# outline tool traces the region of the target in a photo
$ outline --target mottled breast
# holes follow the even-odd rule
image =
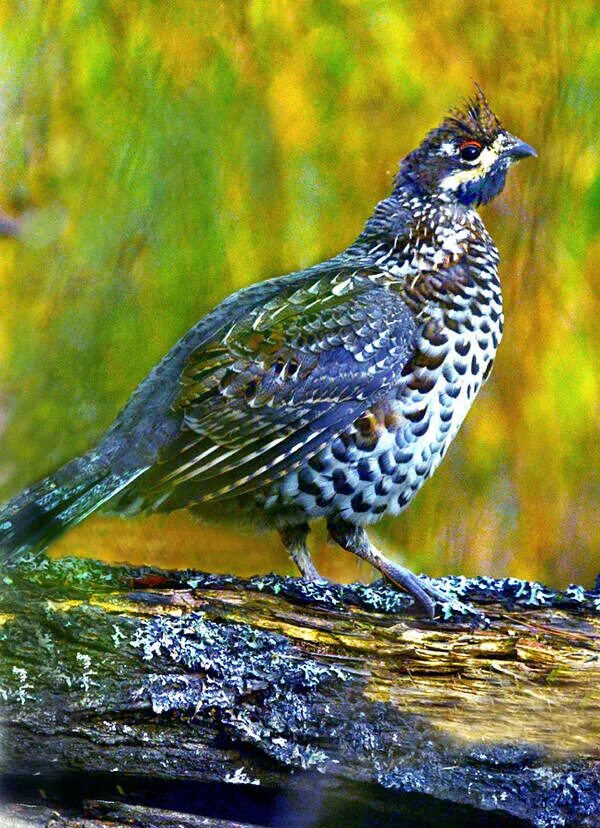
[[[326,447],[265,492],[261,505],[275,515],[281,510],[291,509],[307,519],[338,514],[355,523],[372,523],[386,513],[397,514],[407,506],[420,488],[436,469],[459,429],[480,388],[489,375],[502,332],[502,309],[500,287],[494,267],[482,283],[463,292],[460,302],[455,296],[450,311],[441,305],[422,326],[414,357],[410,360],[394,393],[370,408]]]

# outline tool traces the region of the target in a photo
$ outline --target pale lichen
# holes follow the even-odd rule
[[[319,722],[315,717],[315,705],[323,685],[345,680],[348,673],[342,668],[300,655],[285,637],[257,630],[245,624],[222,625],[209,620],[203,612],[191,612],[179,617],[163,616],[141,623],[129,643],[140,650],[145,661],[177,663],[183,671],[174,675],[156,674],[147,676],[146,689],[155,712],[176,711],[197,713],[209,710],[218,716],[225,730],[242,741],[259,745],[277,759],[299,767],[321,769],[327,762],[327,754],[297,740],[299,736],[318,731]]]

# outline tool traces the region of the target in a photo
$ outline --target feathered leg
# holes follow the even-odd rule
[[[307,523],[298,525],[285,527],[279,530],[280,536],[287,551],[305,579],[310,581],[321,580],[325,580],[318,572],[313,564],[307,542],[307,537],[310,530]]]

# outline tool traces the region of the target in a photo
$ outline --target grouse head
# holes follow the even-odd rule
[[[466,206],[476,206],[486,203],[502,191],[508,170],[512,163],[527,156],[537,156],[533,148],[504,129],[491,109],[481,88],[477,85],[475,96],[466,100],[463,109],[453,109],[438,127],[427,134],[421,145],[402,160],[396,184],[400,187],[410,182],[424,195],[457,202]]]

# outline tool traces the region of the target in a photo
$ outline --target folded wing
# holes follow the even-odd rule
[[[324,275],[312,284],[281,293],[234,324],[220,340],[207,343],[190,355],[181,376],[181,392],[173,409],[182,416],[180,437],[161,452],[159,463],[140,481],[140,488],[154,503],[169,508],[241,494],[258,488],[284,475],[320,450],[398,383],[403,368],[413,353],[417,321],[390,284],[378,283],[377,273],[339,271],[333,276]]]

